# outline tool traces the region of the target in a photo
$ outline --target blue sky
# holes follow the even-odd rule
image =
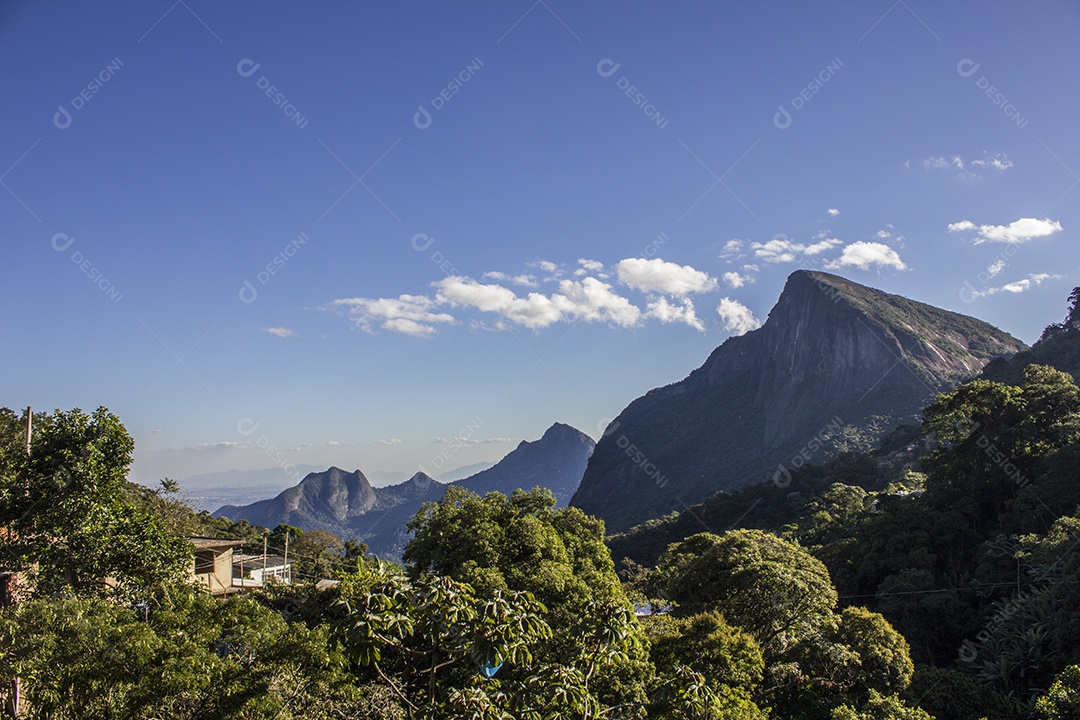
[[[560,420],[596,437],[607,420],[648,389],[681,379],[727,337],[764,322],[790,271],[813,267],[989,321],[1030,343],[1062,312],[1080,271],[1074,235],[1078,226],[1080,7],[1068,2],[581,3],[562,2],[236,3],[166,0],[134,3],[6,2],[0,9],[0,88],[5,101],[0,137],[0,215],[8,270],[2,288],[7,349],[0,358],[3,405],[44,409],[108,406],[136,437],[135,480],[296,464],[399,471],[440,470],[498,457]]]

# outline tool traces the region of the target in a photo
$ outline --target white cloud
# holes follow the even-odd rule
[[[499,285],[483,284],[466,277],[451,277],[435,283],[438,301],[456,306],[467,306],[495,314],[511,323],[534,329],[540,329],[565,319],[578,319],[590,322],[606,322],[625,327],[636,325],[641,317],[641,311],[626,299],[614,293],[610,285],[592,277],[587,277],[580,281],[564,280],[560,282],[559,292],[549,297],[539,293],[530,293],[526,298],[519,297],[512,291]]]
[[[671,303],[666,298],[662,297],[648,303],[647,311],[644,316],[655,318],[664,323],[681,322],[704,333],[706,327],[697,316],[692,301],[688,298],[684,298],[679,305]]]
[[[538,287],[538,283],[534,275],[523,274],[512,276],[502,272],[496,271],[485,272],[483,276],[486,279],[492,279],[506,282],[510,282],[516,285],[533,288]]]
[[[1035,238],[1048,236],[1063,229],[1061,223],[1045,218],[1041,220],[1034,218],[1021,218],[1007,225],[979,225],[967,220],[949,224],[947,228],[949,232],[957,232],[977,230],[977,236],[973,242],[977,245],[986,242],[1002,242],[1012,244],[1018,244],[1030,241]]]
[[[985,155],[982,159],[970,161],[972,166],[991,168],[1001,171],[1014,167],[1014,165],[1005,153],[998,153],[991,157]]]
[[[781,263],[797,261],[804,246],[785,239],[774,239],[764,243],[755,242],[750,244],[757,257],[761,258],[768,263]]]
[[[997,287],[988,287],[984,290],[980,291],[972,291],[970,295],[973,299],[976,298],[990,296],[1002,292],[1006,292],[1016,294],[1022,293],[1040,285],[1047,280],[1052,280],[1062,279],[1064,276],[1045,273],[1040,273],[1036,274],[1029,274],[1026,278]]]
[[[457,436],[448,441],[453,445],[471,445],[498,444],[514,442],[514,438],[500,437],[479,439]]]
[[[741,335],[761,326],[761,322],[755,317],[750,309],[738,301],[725,296],[720,302],[717,311],[724,322],[725,329],[737,335]]]
[[[744,264],[742,267],[743,270],[749,272],[758,272],[760,269],[758,265],[754,264]]]
[[[876,234],[878,238],[886,239],[892,236],[892,233],[886,230],[879,230]]]
[[[253,445],[249,442],[223,441],[214,443],[202,443],[181,447],[174,447],[168,449],[174,451],[227,451],[251,448]]]
[[[836,216],[840,215],[840,210],[836,208],[828,208],[827,213],[831,216]]]
[[[744,240],[736,239],[731,239],[726,242],[719,256],[721,259],[730,260],[738,259],[744,257],[743,250],[745,246]]]
[[[433,326],[424,324],[408,318],[393,318],[385,321],[382,325],[383,329],[390,330],[417,337],[422,337],[431,335],[436,331]]]
[[[403,445],[404,441],[398,438],[391,438],[387,439],[381,439],[377,440],[377,443],[390,446]]]
[[[833,269],[848,267],[855,267],[866,271],[870,266],[892,267],[898,270],[906,270],[907,268],[896,251],[885,244],[859,241],[849,245],[844,248],[840,257],[826,264],[826,268]]]
[[[998,276],[1003,271],[1007,265],[1006,260],[999,258],[989,265],[986,269],[988,277],[991,278]]]
[[[813,244],[806,246],[803,251],[805,255],[811,256],[819,254],[843,243],[839,239],[833,238],[829,238]]]
[[[463,306],[474,307],[484,312],[494,313],[515,323],[533,329],[546,327],[560,320],[563,313],[550,298],[539,293],[530,293],[526,298],[520,298],[510,289],[497,285],[480,283],[468,277],[452,276],[432,284],[437,288],[436,300],[440,303],[448,303],[454,306]]]
[[[293,330],[282,327],[268,327],[261,329],[265,332],[281,338],[286,338],[294,336]]]
[[[647,292],[654,292],[678,295],[711,291],[717,287],[717,281],[706,273],[695,269],[688,265],[684,266],[658,259],[628,258],[619,262],[616,267],[619,280],[630,287]]]
[[[921,163],[926,170],[947,170],[954,171],[959,178],[966,180],[976,180],[985,176],[984,170],[994,170],[1000,172],[1013,167],[1013,163],[1006,154],[1000,152],[993,155],[986,153],[980,158],[967,162],[958,155],[931,157],[923,159]],[[910,163],[905,163],[905,168],[910,167]]]
[[[943,156],[926,158],[922,160],[923,167],[928,170],[932,169],[955,168],[962,171],[965,167],[963,159],[959,156],[953,156]]]
[[[595,278],[587,277],[580,281],[562,280],[559,286],[560,292],[552,296],[551,301],[569,317],[592,322],[605,321],[623,327],[630,327],[639,323],[642,312],[625,298],[614,293],[611,286]]]
[[[754,251],[756,257],[762,258],[765,262],[774,264],[796,262],[805,256],[814,256],[843,243],[837,238],[827,238],[809,245],[796,242],[786,236],[778,236],[764,243],[753,242],[750,246]]]
[[[619,279],[628,287],[648,294],[643,307],[621,294],[603,272],[597,277],[587,273],[605,268],[599,261],[582,258],[573,278],[547,260],[531,264],[545,271],[556,270],[556,276],[544,278],[544,282],[557,283],[557,289],[547,293],[515,291],[508,285],[536,280],[532,275],[513,275],[497,271],[486,272],[483,278],[500,282],[484,282],[465,276],[450,276],[431,283],[433,296],[403,295],[393,298],[344,298],[333,301],[323,308],[345,311],[357,328],[370,332],[380,329],[418,337],[432,336],[440,325],[466,322],[476,329],[504,331],[516,325],[538,331],[560,322],[606,323],[614,327],[631,328],[640,326],[647,318],[664,323],[679,322],[701,331],[705,329],[692,304],[684,299],[690,294],[715,290],[719,282],[706,272],[660,259],[628,258],[616,264]],[[749,272],[758,270],[757,265],[744,265],[745,272],[728,276],[729,283],[736,277],[744,283],[754,282]],[[469,309],[490,317],[465,317],[461,314]]]
[[[548,273],[554,273],[558,270],[558,266],[554,263],[546,260],[542,260],[531,264],[536,267]]]
[[[737,272],[725,272],[722,277],[723,281],[732,288],[739,288],[748,283],[752,283],[756,280],[752,275],[746,274],[741,274]]]
[[[1002,291],[1013,293],[1020,293],[1025,292],[1031,288],[1039,285],[1046,280],[1051,279],[1060,279],[1064,276],[1042,273],[1040,274],[1030,274],[1027,278],[1007,284],[1001,287]]]
[[[435,330],[434,323],[454,323],[453,315],[435,311],[436,303],[428,297],[404,294],[396,298],[369,299],[365,298],[350,298],[334,300],[329,307],[345,308],[359,328],[371,332],[371,324],[379,324],[384,329],[416,336],[424,336],[432,334]]]

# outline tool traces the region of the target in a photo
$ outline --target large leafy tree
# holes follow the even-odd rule
[[[704,532],[675,544],[660,558],[654,577],[654,591],[693,610],[717,607],[730,622],[750,633],[760,645],[767,658],[778,657],[803,639],[831,627],[837,595],[825,566],[803,549],[772,534],[758,530],[735,530],[720,536]]]
[[[763,678],[764,660],[757,643],[749,634],[727,623],[722,614],[715,610],[688,616],[659,615],[648,618],[646,625],[651,645],[650,656],[656,666],[659,675],[665,679],[657,696],[665,717],[732,718],[766,718],[767,714],[753,702],[751,695]],[[670,701],[682,699],[681,711]]]
[[[661,559],[652,577],[655,591],[681,604],[681,612],[720,611],[729,622],[750,634],[761,648],[766,669],[764,680],[753,692],[759,706],[770,706],[783,717],[824,718],[845,704],[862,713],[883,697],[886,704],[904,703],[892,697],[910,683],[913,668],[907,643],[882,616],[862,608],[848,608],[836,613],[837,594],[824,565],[800,546],[760,530],[734,530],[719,536],[703,532],[671,546]]]
[[[594,687],[604,665],[624,660],[633,646],[634,618],[625,607],[592,601],[579,628],[578,654],[553,661],[547,648],[552,638],[547,609],[528,592],[495,590],[483,596],[469,585],[445,576],[421,576],[410,580],[381,564],[345,575],[337,591],[343,611],[335,625],[335,638],[357,665],[359,674],[390,686],[410,717],[489,718],[532,720],[555,720],[563,718],[623,717],[639,713],[645,705],[630,697],[615,705],[605,702]]]
[[[425,504],[409,524],[416,537],[405,548],[404,561],[408,575],[415,579],[428,575],[447,576],[472,587],[480,597],[496,592],[529,592],[549,610],[546,618],[555,636],[538,651],[537,662],[542,665],[574,667],[589,675],[589,692],[597,703],[611,707],[625,705],[623,713],[632,715],[646,699],[652,673],[643,631],[630,614],[631,605],[621,587],[604,540],[604,523],[573,508],[555,509],[555,498],[548,490],[516,491],[508,498],[499,492],[480,496],[452,485],[439,502]],[[625,635],[625,648],[617,653],[596,653],[595,638],[608,632]],[[591,656],[591,673],[579,664],[582,658]],[[621,619],[631,617],[624,627]]]
[[[0,415],[0,527],[7,529],[0,536],[0,563],[6,571],[19,571],[29,574],[38,593],[71,592],[84,595],[117,594],[130,597],[144,595],[151,589],[184,577],[192,550],[186,539],[172,536],[161,517],[139,506],[125,480],[135,444],[117,417],[101,407],[91,415],[76,410],[35,415],[35,431],[29,455],[21,443],[25,424],[6,409]]]

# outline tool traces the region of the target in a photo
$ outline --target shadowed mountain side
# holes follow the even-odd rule
[[[609,427],[597,446],[571,504],[604,519],[613,533],[703,500],[717,492],[774,478],[783,485],[789,467],[826,459],[841,450],[866,450],[901,422],[916,422],[921,408],[937,394],[978,373],[992,358],[1011,355],[1026,347],[1022,342],[982,321],[872,289],[828,273],[798,271],[792,274],[766,323],[758,329],[726,341],[683,381],[653,390],[629,405]]]

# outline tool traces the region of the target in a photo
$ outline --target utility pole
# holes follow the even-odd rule
[[[2,577],[3,586],[0,590],[0,602],[5,608],[14,605],[15,573],[4,573]],[[9,686],[10,690],[10,698],[7,709],[11,718],[17,718],[21,712],[20,681],[17,677],[12,679]],[[28,456],[31,452],[32,430],[32,406],[28,406],[26,413],[27,420],[26,425],[25,451]],[[29,496],[29,477],[24,475],[24,494]],[[8,526],[8,534],[10,539],[11,530]]]
[[[289,535],[289,531],[286,531],[285,545],[284,556],[284,565],[288,567],[288,555]]]

